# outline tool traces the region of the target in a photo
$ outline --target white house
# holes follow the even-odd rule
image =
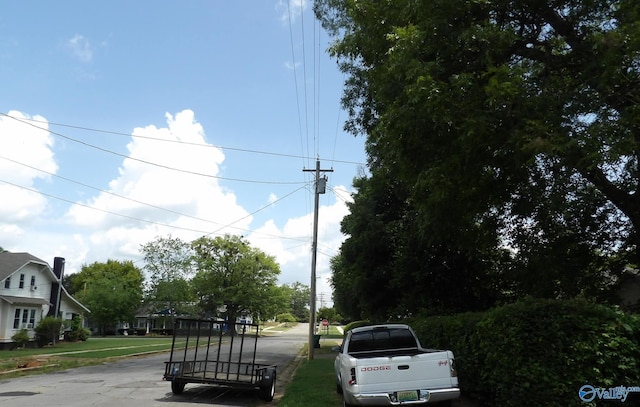
[[[56,316],[69,320],[79,315],[84,322],[84,315],[90,312],[87,308],[72,297],[62,285],[64,270],[64,259],[59,257],[54,258],[54,269],[50,267],[48,263],[28,253],[21,253],[1,252],[0,257],[0,349],[11,345],[13,335],[22,329],[27,329],[30,337],[34,337],[34,327],[46,316]]]

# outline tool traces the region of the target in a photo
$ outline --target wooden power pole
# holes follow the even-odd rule
[[[315,343],[314,339],[316,319],[316,269],[317,247],[318,220],[319,204],[319,195],[325,193],[327,177],[320,178],[320,172],[333,172],[333,169],[325,170],[320,169],[320,161],[316,160],[316,169],[303,169],[303,171],[310,172],[315,172],[314,212],[313,238],[312,245],[312,258],[311,275],[310,298],[310,319],[309,323],[308,354],[308,360],[312,360],[314,356],[314,347]]]

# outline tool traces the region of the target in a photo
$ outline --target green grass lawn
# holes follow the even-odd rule
[[[60,342],[55,345],[41,348],[30,348],[0,351],[0,378],[9,378],[70,368],[99,364],[116,357],[122,357],[153,352],[171,351],[172,337],[128,337],[116,336],[114,337],[92,337],[83,342]]]
[[[49,346],[41,348],[29,348],[0,351],[0,361],[16,357],[20,357],[56,354],[81,355],[88,352],[101,352],[105,357],[132,354],[148,351],[154,351],[171,350],[172,337],[118,337],[91,337],[87,341],[71,342],[60,342],[53,346]]]
[[[320,349],[314,349],[314,359],[301,361],[291,381],[288,385],[283,396],[277,403],[277,407],[297,407],[301,406],[310,407],[342,407],[342,399],[340,395],[336,393],[336,384],[333,363],[336,354],[330,350],[332,347],[340,343],[343,335],[336,331],[336,335],[322,335]]]

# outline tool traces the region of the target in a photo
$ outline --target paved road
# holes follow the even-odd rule
[[[181,395],[175,395],[171,392],[170,383],[162,380],[164,369],[164,362],[168,360],[168,354],[159,354],[151,356],[131,358],[101,365],[67,370],[54,373],[4,380],[0,380],[0,407],[45,406],[85,407],[127,406],[132,405],[141,406],[183,407],[195,403],[213,406],[228,406],[247,407],[261,404],[257,392],[244,390],[231,390],[209,385],[188,384]],[[290,372],[292,365],[303,344],[307,342],[308,326],[303,323],[292,329],[275,335],[259,338],[256,364],[278,364],[278,383],[281,384],[285,375]],[[282,386],[278,386],[276,392],[282,392]]]

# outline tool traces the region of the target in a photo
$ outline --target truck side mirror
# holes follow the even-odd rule
[[[334,352],[338,352],[339,354],[342,350],[341,346],[334,346],[330,349]]]

